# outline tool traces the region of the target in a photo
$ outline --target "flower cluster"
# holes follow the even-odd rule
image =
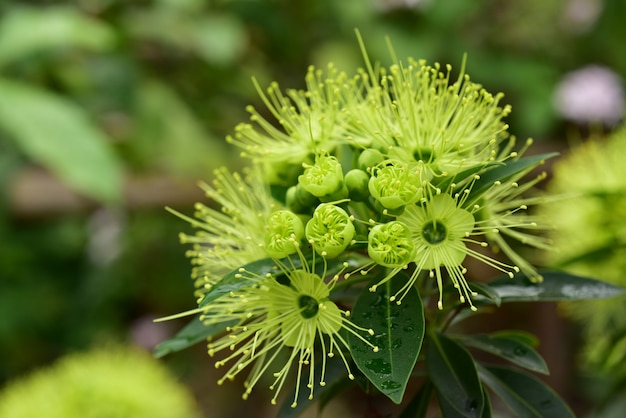
[[[275,378],[271,386],[278,393],[294,363],[312,398],[314,385],[323,385],[327,356],[339,355],[352,378],[347,334],[364,342],[375,352],[378,348],[367,337],[377,331],[357,325],[350,318],[349,306],[334,290],[370,280],[369,290],[373,292],[398,275],[407,279],[388,299],[400,305],[416,283],[424,283],[435,296],[435,309],[463,305],[476,311],[472,298],[477,295],[467,277],[466,260],[473,259],[511,277],[520,271],[535,281],[542,279],[508,239],[541,248],[547,243],[533,233],[543,225],[526,211],[540,201],[530,190],[543,174],[524,184],[523,177],[543,161],[521,156],[529,144],[514,152],[515,141],[503,120],[511,108],[499,104],[503,96],[490,94],[466,75],[463,68],[455,79],[450,67],[431,66],[420,60],[397,61],[388,68],[373,67],[365,55],[367,67],[351,76],[329,66],[325,71],[311,67],[306,76],[306,89],[282,92],[276,83],[264,91],[256,85],[266,109],[262,112],[250,107],[250,123],[241,123],[227,140],[238,148],[253,168],[246,178],[220,170],[213,186],[205,186],[206,193],[222,210],[198,205],[195,219],[183,217],[200,230],[196,235],[181,235],[184,243],[192,243],[193,274],[198,290],[199,312],[206,325],[227,324],[226,333],[209,342],[209,354],[228,353],[215,365],[228,368],[223,379],[231,379],[249,367],[245,397],[266,373]],[[320,381],[315,382],[315,365],[321,365]],[[276,120],[267,120],[261,115],[270,113]],[[261,260],[271,260],[270,270]]]

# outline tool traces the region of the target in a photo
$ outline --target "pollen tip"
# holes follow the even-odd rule
[[[438,308],[439,310],[443,310],[443,305],[441,301],[438,301]]]
[[[348,377],[350,380],[354,380],[355,378],[353,374],[351,372],[348,376]]]

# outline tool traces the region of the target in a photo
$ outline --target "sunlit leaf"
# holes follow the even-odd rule
[[[40,7],[36,8],[24,7],[14,7],[7,9],[0,22],[0,66],[28,56],[32,54],[60,47],[78,47],[98,51],[105,50],[113,46],[115,38],[113,29],[103,22],[81,13],[76,8],[64,7]]]
[[[62,98],[26,85],[6,80],[0,80],[0,129],[10,136],[29,157],[47,168],[71,187],[89,197],[106,202],[113,202],[121,199],[122,189],[122,169],[121,164],[105,136],[89,119],[80,107]]]
[[[440,397],[461,416],[478,418],[482,416],[484,407],[483,390],[477,374],[475,363],[469,352],[452,340],[440,334],[430,333],[426,360],[428,371],[428,375],[434,384]]]
[[[401,403],[409,377],[415,364],[422,345],[425,327],[424,320],[424,313],[420,296],[415,288],[411,288],[400,304],[389,300],[406,282],[406,278],[400,274],[378,287],[377,292],[371,292],[368,287],[364,288],[355,304],[351,317],[355,324],[374,331],[374,336],[366,339],[379,348],[377,352],[354,335],[349,336],[350,351],[357,366],[374,386],[396,403]],[[371,284],[377,283],[381,279],[377,278]]]
[[[479,373],[481,378],[506,404],[513,412],[515,417],[522,418],[573,418],[574,414],[562,399],[547,385],[533,376],[506,367],[487,367],[479,366]]]
[[[542,357],[529,345],[519,341],[518,339],[500,335],[466,335],[456,338],[465,345],[485,351],[503,358],[529,370],[545,374],[550,374],[547,365]]]

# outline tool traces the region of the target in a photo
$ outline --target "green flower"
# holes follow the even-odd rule
[[[326,73],[311,66],[305,78],[307,90],[288,90],[284,96],[277,83],[272,83],[265,94],[255,80],[255,85],[267,109],[274,117],[282,129],[277,128],[273,123],[267,120],[251,105],[247,109],[251,114],[251,121],[255,124],[241,123],[236,127],[234,135],[227,137],[227,141],[242,149],[242,156],[266,163],[275,164],[280,162],[307,161],[310,156],[323,149],[330,150],[342,142],[344,119],[345,115],[342,110],[347,99],[345,90],[346,76],[329,64]]]
[[[334,258],[341,254],[352,243],[355,233],[355,228],[352,222],[352,219],[345,210],[331,203],[322,203],[316,208],[312,218],[307,222],[305,230],[306,238],[316,252],[326,258]]]
[[[208,198],[220,206],[220,210],[209,207],[199,203],[196,206],[195,220],[170,209],[175,214],[188,222],[198,230],[194,235],[180,234],[181,242],[193,244],[193,249],[187,252],[193,263],[192,275],[197,289],[196,295],[200,300],[208,289],[218,281],[227,273],[250,262],[271,256],[277,244],[276,230],[268,232],[267,223],[274,211],[278,209],[266,185],[262,183],[262,177],[256,168],[245,179],[236,173],[232,174],[225,169],[216,170],[213,185],[201,184]],[[292,236],[286,235],[283,240],[288,241]]]
[[[455,198],[446,193],[440,193],[423,200],[422,204],[407,206],[402,214],[397,217],[397,221],[401,222],[410,230],[411,238],[415,247],[415,254],[413,260],[415,264],[415,270],[407,282],[391,299],[400,303],[403,296],[416,281],[420,272],[424,270],[430,271],[430,276],[436,279],[439,290],[439,298],[438,305],[439,309],[443,309],[443,277],[442,270],[445,270],[453,285],[458,291],[461,303],[469,303],[471,310],[476,310],[471,301],[471,296],[477,296],[471,289],[465,277],[466,269],[461,265],[468,255],[473,258],[506,273],[511,277],[519,269],[514,266],[510,266],[482,253],[467,247],[466,242],[486,246],[487,244],[473,239],[471,235],[482,235],[480,229],[475,229],[475,219],[471,212],[466,209],[462,208],[463,200],[459,195]],[[395,269],[380,282],[370,289],[374,292],[378,286],[391,278],[400,269]]]
[[[191,394],[157,361],[147,353],[126,347],[111,347],[91,351],[72,354],[59,360],[55,364],[6,385],[0,393],[0,417],[21,418],[44,417],[51,418],[86,417],[103,418],[186,418],[201,417]]]
[[[417,202],[421,197],[422,188],[421,171],[419,166],[413,168],[403,162],[396,160],[385,160],[371,170],[372,174],[369,180],[368,187],[371,195],[383,208],[393,210],[402,208],[407,205]]]
[[[368,237],[368,254],[373,261],[382,266],[392,268],[402,268],[407,266],[415,257],[415,244],[411,236],[411,231],[404,223],[397,221],[393,221],[386,223],[373,226],[370,231]]]
[[[315,384],[324,386],[327,359],[339,355],[345,366],[350,379],[354,379],[345,351],[349,348],[343,332],[354,334],[368,344],[362,333],[373,335],[373,331],[358,327],[349,320],[349,311],[342,311],[329,297],[338,275],[327,284],[305,264],[305,269],[291,269],[279,263],[280,271],[286,276],[287,281],[271,276],[261,279],[256,284],[218,299],[204,309],[205,323],[218,323],[226,321],[236,321],[235,325],[228,327],[226,335],[209,343],[208,349],[211,356],[223,351],[227,352],[226,358],[216,362],[216,367],[230,366],[228,370],[218,383],[231,380],[251,365],[251,369],[245,383],[244,400],[264,375],[269,374],[275,378],[269,389],[276,391],[271,403],[275,402],[292,368],[296,364],[298,381],[307,373],[306,385],[309,391],[309,399],[313,398]],[[242,269],[241,280],[254,280],[254,276]],[[316,382],[314,378],[317,361],[321,370],[320,381]],[[296,384],[296,391],[292,407],[295,407],[300,388]],[[373,351],[378,349],[370,345]]]
[[[451,82],[451,67],[447,66],[445,72],[440,71],[439,63],[429,67],[425,62],[409,59],[407,64],[398,61],[388,69],[382,68],[376,73],[370,65],[368,72],[362,71],[361,75],[366,93],[364,99],[355,109],[351,109],[350,135],[354,145],[364,148],[370,147],[386,151],[388,158],[397,158],[410,164],[422,162],[430,175],[452,175],[468,167],[492,160],[496,155],[499,143],[506,139],[508,126],[501,120],[511,111],[509,106],[500,107],[501,94],[494,96],[483,89],[481,85],[471,82],[464,72],[464,64],[456,81]]]
[[[267,231],[265,237],[265,248],[270,257],[281,259],[296,252],[299,246],[299,242],[304,238],[304,227],[300,218],[295,214],[287,210],[280,210],[271,214],[267,220]]]
[[[307,191],[314,196],[321,197],[331,195],[342,189],[343,185],[343,174],[341,165],[336,158],[325,153],[316,157],[314,165],[310,165],[304,164],[305,170],[303,174],[298,177],[298,183]]]

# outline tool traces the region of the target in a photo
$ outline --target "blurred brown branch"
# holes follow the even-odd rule
[[[70,189],[49,173],[39,168],[27,168],[16,175],[10,185],[8,190],[9,210],[16,217],[23,218],[44,217],[85,211],[97,207],[98,203],[84,197]],[[125,180],[123,206],[132,209],[140,209],[169,206],[190,206],[194,202],[203,198],[203,193],[194,182],[176,179],[162,174],[130,175]]]

